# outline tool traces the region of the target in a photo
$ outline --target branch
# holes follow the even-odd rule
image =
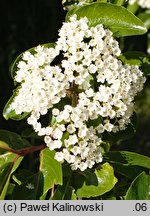
[[[31,153],[41,150],[47,147],[46,146],[45,144],[41,144],[43,145],[36,146],[32,146],[18,150],[15,150],[10,148],[4,147],[3,149],[7,150],[8,151],[19,155],[20,156],[24,156]]]

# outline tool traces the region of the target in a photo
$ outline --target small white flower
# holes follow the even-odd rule
[[[63,162],[64,160],[64,153],[62,152],[56,152],[55,156],[53,157],[59,162]]]
[[[67,131],[71,134],[75,132],[76,130],[73,124],[69,124],[67,127]]]
[[[52,140],[50,136],[45,136],[44,139],[45,143],[49,146]]]
[[[68,105],[65,105],[64,108],[64,110],[70,113],[72,110],[72,106]]]
[[[30,183],[29,182],[26,186],[26,188],[30,189],[28,190],[33,190],[34,188],[34,184]]]
[[[75,156],[81,153],[81,148],[77,146],[74,146],[71,150],[71,151]]]
[[[79,168],[82,172],[83,171],[87,169],[87,162],[81,162],[79,166]]]
[[[38,131],[38,135],[40,136],[44,136],[46,133],[46,128],[44,127],[42,128]]]
[[[65,111],[62,111],[63,120],[66,121],[70,121],[70,115],[68,111],[67,110],[63,110]]]
[[[76,114],[72,113],[71,116],[71,120],[76,123],[77,122],[79,121],[79,116]]]
[[[74,163],[75,159],[75,156],[70,154],[69,155],[65,155],[65,160],[69,163]]]
[[[88,130],[86,126],[84,124],[83,126],[79,128],[78,136],[81,138],[84,138],[86,135]]]
[[[89,90],[88,88],[85,92],[88,98],[89,97],[93,97],[94,95],[94,91],[91,87]]]
[[[76,134],[72,134],[74,135],[70,135],[68,141],[69,139],[70,144],[74,145],[75,144],[78,142],[78,139]]]
[[[105,130],[103,125],[101,124],[97,126],[96,129],[98,132],[99,133],[103,133],[104,131]]]
[[[63,132],[58,128],[57,128],[54,130],[53,131],[52,135],[54,139],[61,139],[63,134]]]
[[[103,158],[101,154],[98,154],[95,158],[96,163],[101,163],[103,160]]]
[[[108,122],[109,123],[104,124],[104,129],[108,131],[109,132],[111,132],[113,128],[113,124],[112,124]]]
[[[60,112],[59,109],[55,108],[52,110],[52,114],[55,116],[58,116]]]
[[[53,150],[59,148],[57,149],[61,148],[62,144],[61,140],[53,140],[55,141],[51,141],[51,142],[48,146],[50,150]]]
[[[90,150],[89,147],[87,147],[82,149],[81,150],[81,159],[86,159],[84,158],[88,157],[89,151]]]

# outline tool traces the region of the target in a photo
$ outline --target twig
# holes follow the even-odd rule
[[[32,146],[18,150],[11,149],[11,148],[4,147],[2,148],[10,152],[17,154],[21,156],[24,156],[31,153],[41,150],[47,147],[46,146],[45,144],[41,144],[43,145],[36,146]]]

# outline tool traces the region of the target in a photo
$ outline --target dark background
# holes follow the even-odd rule
[[[0,43],[0,113],[2,113],[4,107],[9,98],[12,94],[14,86],[13,81],[11,77],[9,72],[9,68],[11,64],[19,54],[30,48],[44,43],[53,42],[56,40],[59,28],[60,28],[65,17],[65,12],[64,12],[61,4],[61,0],[6,0],[0,2],[0,34],[1,38]],[[150,156],[150,84],[149,80],[148,80],[143,91],[137,99],[137,104],[136,106],[138,115],[137,116],[138,122],[137,127],[137,131],[134,137],[130,139],[120,143],[116,144],[112,149],[117,150],[127,150],[141,153]],[[130,37],[125,40],[125,51],[129,50],[144,51],[146,52],[146,36],[140,36],[136,37]],[[26,120],[16,122],[11,120],[7,121],[3,118],[2,114],[0,114],[0,129],[4,129],[19,133],[21,133],[23,128],[27,127]]]
[[[40,44],[51,42],[55,42],[56,38],[57,38],[58,30],[61,26],[64,20],[65,14],[61,4],[61,0],[6,0],[0,2],[0,48],[0,113],[2,113],[5,104],[8,100],[12,93],[14,87],[12,79],[9,72],[9,68],[11,64],[19,54],[32,47],[36,46]],[[20,128],[20,123],[11,121],[5,121],[1,114],[0,114],[0,128],[11,130],[17,130],[17,128]]]

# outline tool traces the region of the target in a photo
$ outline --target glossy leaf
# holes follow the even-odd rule
[[[52,199],[55,200],[75,200],[76,198],[75,190],[70,184],[70,175],[69,177],[65,177],[63,181],[63,185],[58,185],[58,186],[55,191],[54,195]]]
[[[108,142],[103,142],[102,141],[101,146],[104,151],[105,152],[109,152],[110,150],[110,143]]]
[[[114,36],[120,37],[121,36],[125,36],[138,35],[146,33],[147,29],[146,28],[140,19],[135,16],[125,8],[121,6],[116,5],[109,3],[92,3],[94,4],[84,6],[79,8],[77,8],[71,11],[69,11],[66,17],[66,21],[68,21],[70,16],[74,14],[76,14],[78,19],[86,16],[89,20],[89,25],[91,26],[95,26],[99,24],[102,24],[113,32]]]
[[[63,175],[63,183],[62,185],[58,185],[53,196],[51,197],[50,198],[50,199],[55,200],[76,200],[77,198],[75,193],[75,189],[72,187],[71,182],[71,178],[73,171],[71,169],[70,165],[66,163],[65,164],[64,163],[62,167]]]
[[[15,184],[11,183],[8,184],[7,192],[5,196],[5,199],[8,200],[12,200],[12,194],[15,187]]]
[[[118,181],[114,188],[109,192],[104,194],[105,195],[102,195],[101,199],[104,200],[112,199],[111,198],[111,196],[114,200],[114,196],[117,201],[119,197],[119,199],[121,198],[122,200],[124,196],[125,196],[128,189],[132,181],[130,181],[132,180],[125,177],[121,177],[123,176],[118,175]]]
[[[55,152],[54,151],[50,151],[47,147],[46,149],[42,150],[40,154],[40,171],[42,174],[44,179],[44,183],[43,194],[44,194],[55,185],[60,184],[58,185],[62,185],[62,168],[61,163],[60,163],[54,159]]]
[[[144,172],[143,172],[139,175],[138,175],[132,183],[127,192],[125,198],[127,200],[150,200],[150,175],[148,175]]]
[[[16,154],[10,153],[6,153],[0,156],[0,194],[2,193],[4,186],[7,180],[11,170],[13,166],[13,162],[16,156]]]
[[[141,66],[143,62],[143,59],[147,56],[142,52],[130,51],[128,52],[122,53],[119,57],[120,60],[125,64],[136,65]]]
[[[20,185],[25,182],[26,182],[29,177],[33,175],[34,175],[34,173],[28,170],[22,169],[19,170],[19,171],[12,176],[13,180],[19,185]]]
[[[105,154],[105,159],[111,163],[115,163],[117,162],[123,164],[125,164],[131,166],[138,166],[143,167],[149,169],[150,169],[150,158],[148,157],[137,153],[125,151],[111,151]]]
[[[146,10],[148,11],[144,11],[144,12],[139,14],[138,16],[143,22],[147,28],[148,30],[150,27],[150,10]]]
[[[9,153],[11,152],[7,153],[6,153],[2,155],[0,155],[0,200],[3,200],[4,199],[7,192],[8,187],[11,175],[17,168],[21,162],[23,158],[24,157],[17,157],[17,155],[13,153]]]
[[[56,190],[54,195],[53,200],[76,200],[76,196],[74,188],[72,186],[68,186],[66,187],[65,185],[61,186],[59,185]]]
[[[149,76],[150,74],[150,61],[149,57],[145,55],[145,54],[141,52],[129,51],[130,52],[126,52],[120,55],[119,58],[124,64],[134,65],[138,65],[145,76]]]
[[[64,9],[69,11],[70,10],[81,6],[82,5],[86,5],[91,3],[95,0],[83,0],[85,1],[81,0],[65,0],[67,1],[63,2]],[[98,0],[96,1],[103,2],[107,2],[107,0]]]
[[[77,197],[82,198],[80,197],[84,197],[86,198],[99,196],[109,191],[113,188],[117,181],[116,177],[114,175],[114,171],[112,167],[112,166],[109,165],[109,163],[104,163],[106,164],[101,165],[97,168],[96,168],[94,172],[89,171],[85,171],[79,174],[76,173],[73,177],[73,180],[74,186],[76,190]]]
[[[127,9],[134,14],[136,13],[139,8],[138,2],[136,1],[132,4],[128,4]]]
[[[138,166],[134,165],[136,166],[131,166],[124,164],[123,164],[116,162],[117,163],[113,163],[113,167],[115,171],[116,172],[128,178],[128,179],[132,179],[132,180],[138,176],[144,169],[143,167]],[[146,171],[146,168],[145,169]]]
[[[26,138],[39,138],[39,137],[35,131],[34,132],[33,128],[27,128],[21,132],[21,137]]]
[[[13,101],[17,94],[17,89],[16,89],[13,94],[8,101],[5,106],[3,110],[3,116],[6,120],[10,119],[15,120],[21,120],[25,118],[30,114],[26,112],[21,114],[16,114],[16,112],[12,109],[11,105]]]
[[[150,57],[145,58],[143,59],[143,63],[141,67],[141,71],[142,70],[144,75],[146,76],[150,76]],[[148,45],[149,47],[149,44]]]
[[[12,132],[5,130],[0,130],[0,148],[2,148],[6,149],[10,148],[14,150],[18,150],[31,146],[29,142],[26,140],[21,138],[21,136],[13,132]]]
[[[120,5],[120,6],[124,4],[125,1],[123,0],[112,0],[111,2],[114,4],[119,5]]]

